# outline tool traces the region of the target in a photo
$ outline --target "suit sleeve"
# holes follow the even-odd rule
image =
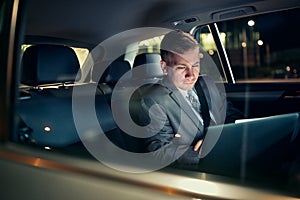
[[[146,127],[147,133],[150,136],[147,138],[145,138],[145,147],[147,151],[154,151],[171,142],[174,136],[174,131],[170,124],[170,122],[164,108],[153,100],[152,98],[143,98],[141,102],[142,107],[144,115],[146,112],[147,114],[147,123]]]
[[[147,98],[142,100],[142,108],[148,110],[151,121],[148,125],[146,129],[152,136],[145,139],[145,145],[146,151],[155,153],[154,154],[155,159],[170,163],[172,166],[181,168],[194,169],[197,165],[199,161],[199,152],[194,152],[192,144],[187,144],[183,141],[185,141],[186,134],[181,134],[180,138],[173,137],[176,132],[177,134],[177,130],[174,130],[174,126],[168,116],[168,112],[163,109],[171,109],[162,107],[160,108],[150,108],[157,103],[153,99]]]

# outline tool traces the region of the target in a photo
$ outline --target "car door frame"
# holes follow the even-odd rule
[[[8,140],[10,135],[14,130],[14,107],[17,95],[18,81],[18,76],[20,57],[19,59],[20,52],[19,52],[21,33],[22,26],[20,24],[21,20],[20,13],[21,13],[20,8],[22,8],[24,3],[18,0],[3,0],[0,6],[1,11],[2,15],[1,18],[2,23],[0,25],[0,33],[2,38],[0,45],[0,111],[0,139],[2,143]]]

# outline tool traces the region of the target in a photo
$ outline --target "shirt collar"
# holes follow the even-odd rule
[[[177,88],[181,94],[185,97],[188,97],[188,91],[186,90],[182,90],[184,89]]]

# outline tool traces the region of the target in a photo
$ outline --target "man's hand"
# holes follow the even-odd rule
[[[198,141],[194,147],[194,151],[198,151],[203,141],[203,139],[202,139]]]
[[[198,151],[203,141],[203,139],[202,139],[198,141],[194,147],[194,151]],[[175,138],[179,138],[182,136],[180,134],[176,133],[174,135]]]
[[[176,133],[175,133],[174,137],[176,138],[180,138],[182,136],[180,134]]]

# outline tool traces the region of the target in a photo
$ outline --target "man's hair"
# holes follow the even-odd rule
[[[181,30],[175,30],[166,34],[161,42],[160,52],[161,56],[161,59],[169,64],[170,59],[173,55],[174,54],[183,54],[183,53],[192,49],[199,48],[199,44],[194,38],[192,35]]]

